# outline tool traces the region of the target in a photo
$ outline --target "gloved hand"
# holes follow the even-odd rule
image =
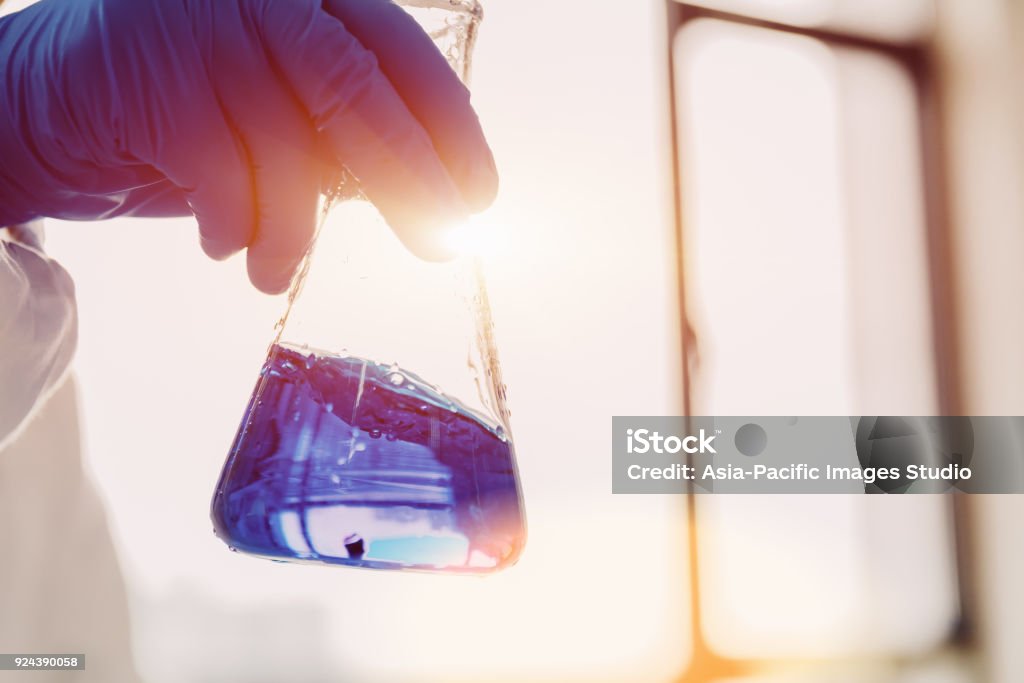
[[[256,287],[269,292],[283,291],[312,238],[318,192],[344,164],[406,245],[427,259],[445,257],[436,230],[490,204],[498,181],[492,158],[465,89],[427,35],[401,8],[383,0],[43,0],[0,20],[0,226],[45,216],[78,221],[116,216],[197,216],[203,250],[219,259],[247,247],[249,274]]]

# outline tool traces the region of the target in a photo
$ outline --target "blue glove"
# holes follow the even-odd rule
[[[344,164],[406,245],[425,258],[444,257],[437,230],[491,204],[498,175],[466,90],[426,34],[403,10],[387,0],[45,0],[0,20],[0,226],[44,216],[78,221],[120,216],[197,216],[202,247],[211,257],[222,258],[246,248],[252,283],[266,292],[282,292],[310,242],[320,189]]]

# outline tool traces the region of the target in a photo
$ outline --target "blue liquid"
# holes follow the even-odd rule
[[[235,550],[280,560],[314,561],[375,568],[486,572],[514,564],[525,541],[525,525],[513,450],[502,430],[406,371],[362,358],[320,354],[279,345],[272,348],[221,476],[211,510],[216,534]]]

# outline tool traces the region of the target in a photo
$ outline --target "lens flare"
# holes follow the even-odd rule
[[[491,256],[499,250],[501,239],[501,233],[494,221],[484,214],[471,217],[466,221],[450,228],[442,237],[444,246],[458,255]]]

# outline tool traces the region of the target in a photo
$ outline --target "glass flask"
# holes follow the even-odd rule
[[[525,541],[525,519],[490,311],[479,258],[467,254],[447,263],[424,262],[409,253],[367,201],[341,201],[359,192],[345,181],[323,203],[321,228],[289,290],[288,303],[218,483],[211,510],[215,533],[234,550],[275,560],[305,561],[383,569],[486,573],[514,564]],[[465,81],[481,11],[475,0],[412,0],[400,3],[417,18]]]

